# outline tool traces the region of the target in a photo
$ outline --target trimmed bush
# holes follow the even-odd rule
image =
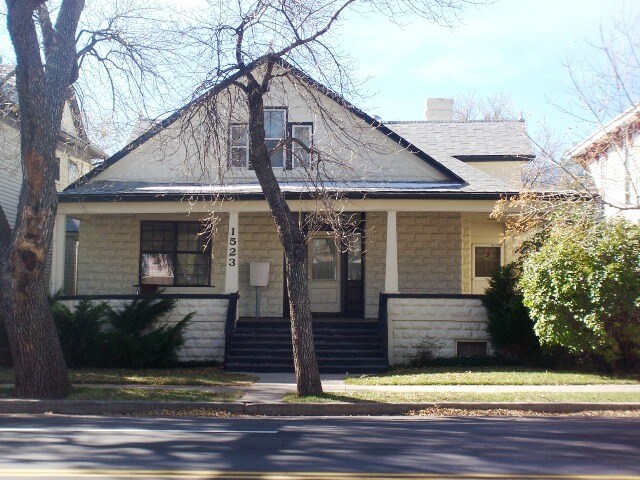
[[[175,298],[163,297],[156,294],[139,298],[119,309],[109,309],[107,313],[108,321],[111,329],[106,332],[106,355],[105,362],[111,367],[134,368],[161,368],[173,366],[178,363],[177,352],[184,343],[183,332],[188,323],[195,313],[190,313],[174,325],[153,328],[160,319],[172,311],[178,302]]]
[[[175,324],[157,327],[158,322],[175,308],[177,299],[164,297],[157,293],[152,295],[135,299],[116,310],[104,302],[82,300],[71,310],[65,305],[53,299],[52,310],[65,358],[69,367],[132,368],[164,368],[174,366],[178,363],[177,352],[184,343],[184,330],[195,313],[191,313]]]
[[[109,308],[105,302],[96,302],[84,299],[77,303],[72,310],[62,303],[55,301],[52,305],[52,311],[54,320],[67,366],[72,368],[83,367],[93,367],[100,366],[105,346],[105,336],[103,330],[106,314]]]
[[[529,309],[535,324],[535,331],[543,345],[564,347],[574,354],[580,356],[587,354],[602,358],[610,367],[622,370],[638,370],[640,366],[640,226],[620,220],[596,223],[587,228],[583,225],[575,226],[564,226],[553,228],[539,251],[530,255],[523,263],[523,274],[519,284],[523,293],[524,303]]]

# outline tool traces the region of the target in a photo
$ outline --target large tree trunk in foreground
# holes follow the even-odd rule
[[[256,87],[249,89],[248,95],[249,113],[249,140],[250,160],[269,206],[284,250],[287,286],[289,297],[294,365],[296,376],[298,394],[302,396],[322,394],[322,389],[313,338],[307,271],[307,248],[304,236],[294,219],[281,191],[271,165],[265,142],[263,91]]]
[[[16,395],[25,398],[59,398],[67,395],[71,387],[64,359],[51,313],[44,276],[47,255],[52,237],[57,204],[57,195],[55,186],[56,150],[63,110],[70,85],[76,81],[78,71],[75,38],[79,18],[84,6],[84,0],[64,0],[60,5],[55,25],[51,24],[45,0],[7,0],[7,24],[16,55],[16,84],[19,102],[21,146],[21,157],[23,180],[14,232],[9,234],[9,225],[3,211],[0,218],[0,301],[13,357],[16,381]],[[46,67],[41,56],[41,46],[34,19],[37,11]]]

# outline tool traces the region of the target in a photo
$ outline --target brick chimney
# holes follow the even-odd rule
[[[427,98],[425,105],[425,119],[428,121],[453,121],[453,112],[454,100],[449,98]]]

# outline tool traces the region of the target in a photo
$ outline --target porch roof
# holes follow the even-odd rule
[[[58,193],[60,202],[125,201],[173,201],[188,198],[210,198],[221,197],[227,199],[260,200],[265,199],[259,183],[227,184],[166,184],[139,182],[113,181],[96,181]],[[324,183],[322,187],[324,191],[346,198],[436,198],[477,199],[497,199],[504,195],[518,194],[508,188],[500,189],[481,189],[458,183],[438,182],[397,182],[337,181]],[[287,197],[293,199],[306,199],[314,197],[316,187],[304,182],[282,182],[279,187]]]

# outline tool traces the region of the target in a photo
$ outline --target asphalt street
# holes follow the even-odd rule
[[[27,416],[0,416],[0,478],[283,478],[563,478],[616,478],[640,478],[640,418],[446,418],[424,417],[350,418],[250,418],[216,419],[103,417]]]

